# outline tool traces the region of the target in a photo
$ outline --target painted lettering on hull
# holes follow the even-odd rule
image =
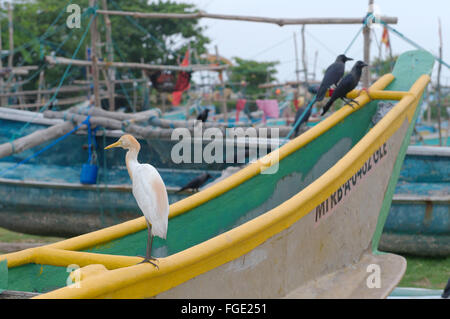
[[[376,166],[386,157],[387,153],[387,144],[385,143],[381,147],[374,152],[355,174],[351,177],[324,201],[314,209],[313,213],[315,214],[315,227],[317,227],[320,222],[331,214],[336,208],[340,204],[351,194],[352,190],[356,188],[362,180],[372,172],[375,166]]]

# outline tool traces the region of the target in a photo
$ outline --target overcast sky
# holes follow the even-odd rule
[[[301,49],[301,26],[285,26],[281,27],[272,24],[211,19],[202,19],[200,23],[208,27],[206,34],[212,41],[209,47],[210,52],[214,53],[214,46],[218,45],[219,53],[227,58],[238,57],[260,61],[279,61],[277,78],[281,81],[295,80],[295,56],[293,35],[296,31],[300,58]],[[178,2],[188,2],[209,13],[261,16],[276,18],[342,17],[364,17],[367,11],[368,1],[364,0],[207,0],[181,0]],[[450,0],[375,0],[376,10],[383,15],[398,17],[398,24],[393,27],[426,49],[437,55],[439,47],[438,28],[438,18],[442,19],[443,51],[444,62],[450,63]],[[321,80],[322,72],[335,58],[338,54],[343,53],[362,25],[306,25],[306,47],[309,69],[313,70],[315,52],[318,51],[317,68],[317,79]],[[415,48],[393,34],[389,34],[394,55],[410,50]],[[361,33],[347,55],[355,59],[363,59],[363,39]],[[371,56],[378,56],[377,40],[380,41],[382,28],[375,28],[376,39],[372,38]],[[450,70],[443,65],[441,81],[443,85],[450,85]],[[436,78],[437,70],[436,64],[431,78]],[[383,46],[383,56],[386,51]],[[346,66],[351,68],[352,63]]]

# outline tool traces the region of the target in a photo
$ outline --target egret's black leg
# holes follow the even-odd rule
[[[150,225],[146,219],[148,231],[148,233],[146,256],[142,262],[139,263],[142,263],[147,262],[153,265],[158,269],[159,269],[158,265],[153,262],[152,261],[152,260],[157,261],[157,259],[151,256],[152,246],[153,240],[153,236],[151,232],[151,223]]]

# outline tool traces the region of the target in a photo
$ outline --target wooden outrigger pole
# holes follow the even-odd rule
[[[275,24],[280,26],[289,25],[318,24],[361,24],[364,19],[358,18],[274,18],[251,16],[230,15],[218,14],[212,14],[201,11],[194,13],[147,13],[123,11],[103,10],[97,10],[97,14],[125,16],[131,16],[135,18],[164,19],[162,18],[173,19],[194,19],[205,18],[227,20],[232,20],[252,22],[267,23]],[[396,17],[390,17],[384,16],[380,18],[387,23],[392,24],[396,24],[398,20]]]
[[[148,13],[123,11],[97,10],[97,14],[123,16],[130,16],[136,18],[159,19],[196,19],[203,18],[240,21],[267,23],[275,24],[280,26],[289,25],[324,24],[362,24],[365,19],[359,18],[275,18],[252,16],[231,15],[219,14],[213,14],[202,11],[194,13]],[[367,64],[370,64],[370,27],[366,22],[363,30],[364,44],[363,48],[364,60]],[[363,84],[367,88],[370,83],[370,69],[364,70],[362,78]],[[388,24],[397,24],[398,18],[396,17],[382,16],[378,18]],[[373,14],[373,0],[369,0],[368,15]]]
[[[195,65],[185,66],[163,65],[157,65],[141,63],[129,62],[111,62],[97,61],[97,67],[107,68],[111,67],[122,68],[143,69],[150,70],[160,70],[183,71],[201,71],[203,70],[218,71],[226,69],[230,66],[226,65],[213,66],[205,65]],[[80,60],[54,56],[46,56],[46,59],[49,64],[59,64],[66,65],[70,64],[80,66],[91,66],[93,61]]]

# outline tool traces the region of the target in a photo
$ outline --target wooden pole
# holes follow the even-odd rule
[[[308,70],[307,61],[306,50],[305,31],[305,25],[303,25],[302,28],[302,59],[304,75],[305,79],[304,79],[306,87],[305,94],[305,98],[306,98],[308,90]]]
[[[427,124],[429,125],[431,122],[431,112],[430,95],[430,91],[431,84],[427,85],[426,96],[427,96],[426,99],[428,108],[427,109]]]
[[[10,142],[5,143],[0,145],[0,158],[1,158],[15,154],[39,145],[48,141],[52,140],[65,134],[72,130],[74,126],[72,122],[67,121],[59,124],[54,125],[46,129],[36,131],[28,135]]]
[[[314,62],[313,75],[313,82],[316,81],[316,75],[317,73],[316,74],[317,67],[318,55],[319,53],[317,49],[315,52]]]
[[[143,83],[142,88],[142,100],[140,106],[141,104],[141,110],[145,110],[147,106],[146,103],[147,99],[149,98],[148,93],[149,95],[148,85],[148,81],[147,76],[144,70],[142,70],[141,75],[141,82]],[[144,58],[141,58],[141,63],[144,63]],[[132,83],[139,83],[137,80],[139,79],[135,79],[135,82]]]
[[[438,64],[437,83],[437,106],[438,126],[439,142],[439,146],[442,146],[442,142],[441,123],[441,92],[440,81],[442,64],[440,63]],[[439,27],[438,28],[440,45],[439,48],[439,58],[442,62],[442,39],[441,22],[439,18],[438,23]],[[445,143],[446,145],[446,140]]]
[[[363,86],[367,88],[370,84],[370,46],[371,39],[370,37],[371,33],[370,24],[368,23],[364,26],[363,30],[364,46],[363,51],[364,49],[363,55],[364,53],[364,62],[368,64],[369,66],[363,68],[362,77]],[[368,14],[372,14],[373,12],[373,4],[374,0],[369,0]]]
[[[8,64],[9,68],[13,68],[13,59],[14,53],[13,55],[14,47],[14,37],[13,18],[13,12],[12,5],[8,2],[7,4],[8,14],[9,42],[9,53]]]
[[[203,70],[216,71],[220,71],[228,68],[228,65],[221,65],[217,66],[203,65],[178,66],[172,65],[160,65],[146,64],[131,62],[113,62],[97,61],[97,66],[100,67],[107,68],[111,67],[124,68],[142,69],[149,70],[160,70],[183,71],[199,71]],[[46,56],[46,60],[49,64],[53,64],[66,65],[71,64],[77,66],[91,66],[93,62],[85,60],[71,59],[63,57]]]
[[[97,61],[97,17],[94,17],[91,26],[90,30],[91,38],[91,53],[92,67],[92,71],[94,86],[94,99],[96,107],[101,107],[100,99],[99,94],[99,77]],[[94,7],[97,1],[95,0],[89,0],[90,7]]]
[[[203,11],[196,13],[189,14],[167,13],[145,13],[137,12],[96,10],[98,14],[103,14],[125,16],[131,16],[135,18],[164,19],[194,19],[205,18],[227,20],[232,20],[254,22],[278,24],[279,26],[288,25],[319,24],[361,24],[361,18],[303,18],[293,19],[273,18],[249,16],[228,15],[218,14],[210,14]],[[384,16],[380,18],[388,24],[396,24],[398,20],[396,17],[390,17]]]
[[[112,31],[111,22],[108,14],[103,15],[105,19],[106,33],[106,50],[108,62],[114,62],[114,54],[112,42]],[[110,111],[115,111],[115,85],[112,83],[115,79],[116,73],[115,68],[108,68],[108,77],[107,81],[111,83],[108,85],[109,99],[109,107]],[[103,10],[108,10],[107,5],[107,0],[102,0],[102,6]]]
[[[298,49],[296,37],[296,33],[294,32],[293,37],[294,41],[295,59],[296,70],[295,68],[296,79],[297,83],[300,83],[299,74],[300,70],[299,69]],[[297,95],[299,95],[300,87],[298,84],[297,89]]]
[[[41,70],[39,76],[38,88],[38,92],[36,102],[40,104],[41,102],[42,104],[42,99],[41,101],[42,95],[41,96],[42,91],[44,82],[44,70]],[[36,111],[40,110],[39,109],[37,106]]]
[[[188,65],[191,65],[192,62],[191,57],[191,46],[189,41],[188,46]],[[185,115],[186,121],[189,117],[189,104],[187,103],[185,103]]]
[[[222,89],[223,94],[222,111],[223,115],[224,113],[224,122],[227,123],[228,123],[228,117],[227,104],[225,90],[225,86],[223,76],[223,74],[221,70],[219,78]],[[215,50],[217,63],[219,63],[220,59],[218,48],[217,44],[216,46],[215,44]]]
[[[3,64],[1,55],[2,49],[2,45],[1,28],[1,23],[0,24],[0,68],[3,68]],[[5,93],[4,82],[3,76],[0,75],[0,93]],[[4,97],[0,98],[1,106],[6,106],[7,104],[7,99]],[[1,20],[0,21],[1,22]]]

